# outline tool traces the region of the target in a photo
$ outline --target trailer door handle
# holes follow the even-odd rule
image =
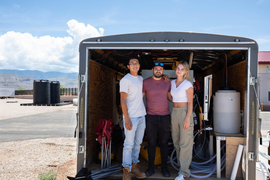
[[[82,132],[79,132],[79,138],[82,138]]]
[[[74,138],[76,138],[76,130],[78,126],[78,113],[76,113],[76,119],[77,121],[74,133]]]

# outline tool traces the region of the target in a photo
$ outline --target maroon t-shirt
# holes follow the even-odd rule
[[[154,80],[151,76],[143,81],[143,93],[145,93],[146,99],[146,108],[147,114],[154,115],[166,115],[170,114],[169,107],[169,103],[167,97],[168,92],[170,92],[171,87],[171,83],[164,80],[164,78],[162,78],[159,80]]]

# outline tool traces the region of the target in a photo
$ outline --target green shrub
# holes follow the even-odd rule
[[[56,173],[52,173],[50,170],[48,173],[43,173],[38,176],[40,180],[55,180],[57,176],[57,174]]]

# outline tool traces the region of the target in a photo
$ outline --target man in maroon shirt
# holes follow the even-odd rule
[[[152,69],[153,73],[153,76],[148,78],[143,81],[143,95],[146,95],[146,109],[147,113],[146,118],[146,137],[148,141],[148,154],[149,164],[148,168],[145,172],[147,176],[151,176],[155,171],[155,165],[154,165],[156,149],[157,139],[160,145],[161,155],[161,163],[162,173],[164,177],[169,177],[170,173],[167,168],[168,146],[168,141],[170,134],[170,118],[169,103],[167,98],[170,91],[171,85],[170,81],[166,81],[163,77],[164,68],[164,64],[156,61]]]

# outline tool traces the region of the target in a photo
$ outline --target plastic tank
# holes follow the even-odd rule
[[[213,106],[214,106],[213,110],[214,120],[214,131],[220,133],[239,133],[240,131],[240,93],[235,91],[236,90],[218,90],[215,94],[213,101]]]
[[[51,104],[55,104],[60,103],[60,85],[59,81],[51,81],[51,86],[50,84],[51,88]]]
[[[50,89],[50,82],[47,80],[34,80],[33,85],[33,103],[36,104],[44,104],[49,105],[51,104]]]

